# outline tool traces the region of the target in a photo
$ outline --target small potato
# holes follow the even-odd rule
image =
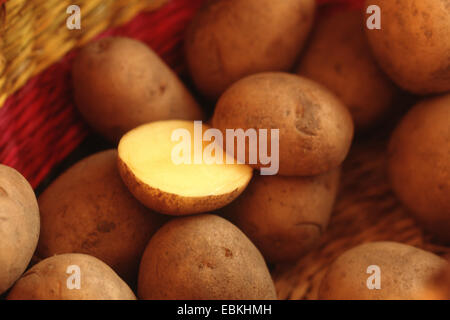
[[[61,254],[43,260],[34,266],[23,275],[13,287],[7,298],[9,300],[136,300],[135,295],[123,280],[107,265],[97,258],[83,254]]]
[[[165,225],[153,236],[146,249],[141,262],[139,274],[138,289],[138,295],[140,299],[199,300],[233,300],[276,299],[276,294],[273,282],[263,258],[257,249],[239,229],[223,218],[213,215],[206,214],[173,219]]]
[[[222,0],[218,1],[208,1],[193,19],[185,38],[185,46],[186,58],[191,74],[196,85],[203,94],[212,99],[217,99],[231,84],[244,77],[256,73],[270,71],[287,71],[291,68],[300,52],[311,29],[315,13],[315,0],[285,0],[281,1],[265,0]]]
[[[211,144],[221,150],[222,157],[217,162],[207,163],[207,150],[210,144],[200,140],[210,128],[206,125],[190,121],[174,120],[153,122],[136,128],[127,133],[120,141],[118,148],[119,157],[118,161],[119,171],[124,182],[133,195],[147,207],[161,213],[172,215],[184,215],[208,212],[222,207],[228,204],[241,194],[248,184],[253,174],[252,168],[244,164],[232,163],[234,159],[229,156],[222,150],[222,146]],[[176,154],[188,155],[186,162],[175,163],[174,151],[179,150],[179,145],[187,148]],[[179,143],[173,139],[174,133],[181,132],[187,134]],[[202,160],[195,163],[197,156]],[[195,146],[197,142],[199,147],[199,153]],[[201,138],[195,142],[197,134]],[[209,160],[216,160],[212,156]]]
[[[40,223],[39,210],[35,194],[32,188],[25,178],[18,172],[12,168],[0,164],[0,295],[10,288],[17,279],[22,275],[30,261],[37,245],[40,231]]]
[[[136,283],[139,262],[142,254],[151,236],[162,224],[164,220],[162,216],[147,209],[134,198],[122,182],[117,169],[117,153],[114,149],[92,155],[82,160],[70,168],[53,182],[38,198],[42,216],[42,229],[37,252],[39,257],[44,258],[63,253],[84,253],[97,257],[109,265],[122,277],[130,283]]]
[[[212,121],[213,127],[221,130],[226,141],[226,129],[253,129],[257,131],[265,128],[269,133],[273,129],[279,129],[279,174],[291,176],[308,176],[323,173],[339,166],[347,156],[353,136],[353,123],[349,111],[334,94],[315,82],[299,76],[285,73],[262,73],[247,77],[233,84],[220,98],[216,106]],[[268,152],[273,154],[277,147],[277,143],[272,146],[271,137],[267,139]],[[246,143],[247,163],[249,158],[250,143]],[[259,160],[253,167],[260,168],[264,166]]]
[[[180,119],[199,120],[203,119],[203,113],[198,105],[179,79],[157,55],[144,44],[136,40],[120,37],[108,37],[92,43],[83,48],[77,56],[73,64],[72,75],[74,94],[78,108],[89,124],[100,133],[113,142],[118,142],[122,135],[137,126],[152,121],[170,119]]]
[[[416,0],[366,0],[366,7],[376,5],[381,9],[381,29],[372,29],[366,28],[366,33],[373,52],[377,60],[386,73],[401,87],[413,93],[420,94],[443,93],[450,90],[450,6],[448,0],[436,0],[432,1]]]
[[[246,234],[259,249],[267,261],[274,263],[286,262],[296,260],[316,245],[327,226],[337,192],[339,181],[340,169],[333,169],[332,171],[314,177],[299,177],[267,176],[255,175],[248,187],[240,197],[224,209],[225,215],[229,219]]]
[[[392,187],[398,197],[421,223],[440,240],[450,244],[450,94],[422,101],[411,109],[402,120],[392,135],[389,146],[389,154],[388,171]]]
[[[422,299],[422,293],[430,278],[435,275],[446,265],[446,261],[435,254],[404,244],[392,242],[373,242],[360,245],[345,252],[332,263],[321,283],[319,291],[319,299],[330,300],[413,300]],[[378,277],[380,287],[369,289],[370,285],[376,285],[378,281],[369,277]],[[368,267],[379,267],[379,274]]]
[[[335,93],[349,109],[357,128],[361,130],[369,128],[381,119],[389,109],[397,92],[397,88],[385,74],[381,71],[373,57],[367,42],[364,31],[365,25],[360,10],[340,10],[324,16],[318,23],[311,40],[302,57],[298,70],[299,74],[320,83]]]

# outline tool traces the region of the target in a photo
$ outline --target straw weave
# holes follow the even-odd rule
[[[138,13],[144,10],[153,10],[164,4],[168,0],[79,0],[75,3],[81,8],[81,30],[69,30],[66,26],[66,21],[69,16],[65,11],[74,2],[70,0],[9,0],[2,4],[0,16],[2,38],[0,44],[0,107],[4,104],[6,98],[26,83],[30,78],[43,70],[65,55],[71,49],[84,44],[104,30],[127,22]]]

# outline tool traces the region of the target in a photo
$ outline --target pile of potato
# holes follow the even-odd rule
[[[13,169],[0,164],[0,293],[14,299],[277,299],[276,291],[267,264],[294,262],[316,247],[327,227],[338,194],[341,166],[349,151],[354,135],[377,129],[396,107],[395,102],[401,91],[428,96],[410,109],[393,133],[388,150],[388,173],[394,192],[422,226],[444,245],[450,244],[450,10],[448,1],[398,0],[366,0],[366,7],[376,3],[382,10],[382,30],[367,30],[363,11],[349,9],[333,11],[317,19],[315,0],[219,0],[207,2],[192,20],[185,37],[185,57],[196,92],[192,95],[173,71],[146,45],[136,40],[122,37],[103,38],[84,47],[74,61],[72,75],[74,97],[81,113],[92,128],[112,143],[111,149],[91,155],[75,164],[55,180],[37,199],[27,181]],[[450,299],[448,281],[435,281],[441,272],[443,278],[449,263],[434,254],[407,245],[391,242],[365,243],[344,253],[331,265],[322,282],[319,292],[319,299]],[[197,134],[195,120],[204,120],[200,130],[217,129],[226,137],[226,129],[279,129],[279,169],[277,175],[260,175],[266,164],[259,159],[256,163],[173,163],[174,130],[183,129],[192,145],[183,155],[189,159],[208,149],[208,144],[196,145],[191,138]],[[366,285],[367,267],[377,265],[382,271],[382,289],[370,290]],[[196,100],[196,95],[215,105],[211,119],[206,124],[207,112]],[[228,160],[230,155],[215,148],[216,159]],[[27,269],[34,253],[38,262]],[[245,152],[247,160],[250,152],[248,143]],[[269,150],[278,147],[270,141]]]

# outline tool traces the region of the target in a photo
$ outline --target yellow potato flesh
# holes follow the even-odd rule
[[[227,162],[235,160],[224,152],[224,159],[222,164],[213,163],[208,165],[204,161],[200,164],[194,164],[194,122],[190,121],[173,120],[154,122],[141,126],[129,132],[121,139],[118,149],[120,158],[138,179],[149,186],[165,192],[187,197],[200,197],[226,194],[244,186],[248,183],[252,175],[252,168],[243,164],[228,164]],[[191,164],[175,164],[172,158],[172,150],[180,141],[171,141],[172,134],[175,129],[185,129],[190,132],[191,140]],[[202,143],[202,154],[205,147],[212,142],[207,141]],[[203,134],[209,127],[203,124],[202,130]]]

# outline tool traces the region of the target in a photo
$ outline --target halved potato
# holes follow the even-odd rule
[[[171,120],[153,122],[139,127],[130,131],[121,139],[118,149],[119,154],[118,167],[123,180],[134,196],[146,206],[159,212],[172,215],[182,215],[206,212],[220,208],[234,200],[246,187],[252,176],[252,170],[249,166],[238,163],[227,163],[236,161],[227,155],[220,144],[216,144],[217,150],[210,155],[218,155],[220,150],[223,154],[221,163],[215,162],[208,164],[204,161],[195,164],[195,155],[200,156],[212,146],[210,142],[201,142],[196,144],[194,140],[195,135],[200,138],[197,142],[210,127],[206,125],[200,126],[201,132],[194,133],[194,121]],[[184,162],[177,164],[173,155],[178,156],[186,156],[190,163]],[[172,140],[172,136],[176,137],[176,133],[185,134],[186,140]],[[180,149],[186,146],[185,153]],[[187,144],[182,145],[183,141]]]

